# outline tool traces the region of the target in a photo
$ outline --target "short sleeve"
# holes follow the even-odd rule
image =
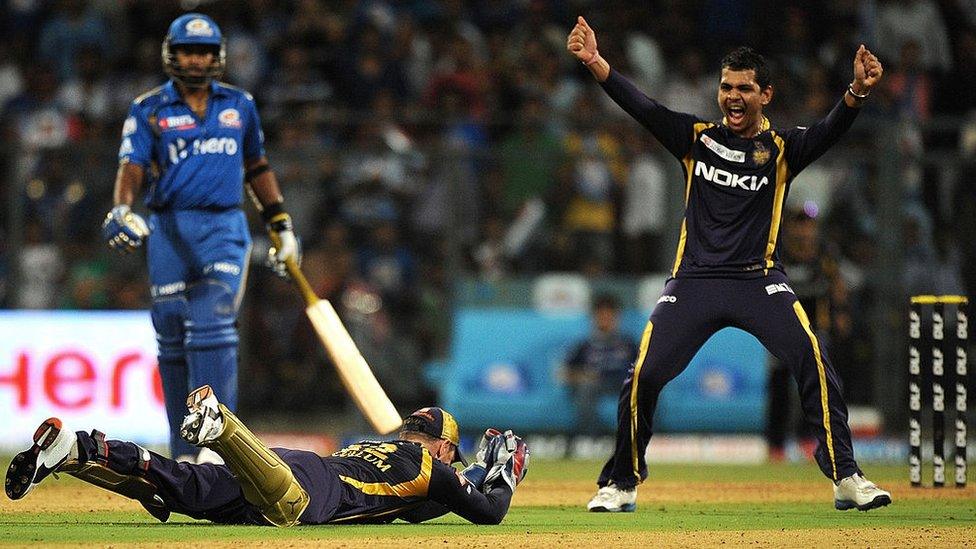
[[[148,168],[152,160],[153,132],[143,109],[138,103],[133,102],[128,115],[123,124],[122,133],[122,139],[118,155],[120,163],[129,162]]]
[[[246,125],[244,130],[243,143],[243,152],[245,161],[256,159],[265,156],[264,141],[264,135],[259,116],[255,102],[251,96],[247,95],[244,100],[244,106]]]

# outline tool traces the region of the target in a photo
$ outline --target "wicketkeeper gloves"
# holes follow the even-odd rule
[[[513,492],[517,486],[526,476],[530,454],[524,441],[510,430],[506,430],[503,434],[496,435],[489,443],[486,449],[486,458],[492,462],[488,468],[483,487],[489,487],[500,479],[507,484]]]
[[[142,217],[132,211],[129,205],[121,204],[114,207],[107,215],[102,226],[103,236],[111,248],[121,253],[129,253],[140,247],[150,232],[148,225]]]
[[[461,471],[461,475],[478,490],[481,491],[486,477],[488,468],[491,465],[488,463],[489,455],[488,448],[501,433],[501,432],[493,428],[489,428],[485,432],[480,442],[475,461]],[[493,458],[494,451],[490,454]]]

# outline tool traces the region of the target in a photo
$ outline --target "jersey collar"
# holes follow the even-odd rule
[[[753,138],[770,129],[770,123],[767,117],[763,115],[758,132],[751,138]],[[727,118],[723,117],[721,123],[721,124],[727,128],[729,128]]]
[[[176,84],[174,80],[170,79],[163,87],[162,93],[165,104],[169,104],[182,103],[183,101],[176,87]],[[209,85],[210,89],[210,98],[228,96],[227,89],[223,86],[219,85],[215,80],[212,80]]]

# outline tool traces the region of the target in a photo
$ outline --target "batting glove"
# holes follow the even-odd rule
[[[110,248],[122,253],[129,253],[140,247],[150,232],[148,226],[142,217],[132,211],[129,205],[121,204],[114,207],[107,215],[102,226],[102,233]]]
[[[489,465],[488,462],[488,450],[494,439],[501,435],[500,431],[489,427],[485,432],[480,442],[475,461],[461,471],[461,475],[479,491],[482,489]]]
[[[493,453],[492,464],[488,469],[484,484],[485,488],[500,479],[509,486],[513,492],[526,475],[530,456],[527,446],[524,441],[509,429],[502,434],[495,437],[489,445],[489,451]],[[497,440],[498,444],[491,444]]]
[[[271,219],[267,226],[273,244],[268,253],[267,264],[277,275],[285,279],[289,278],[286,261],[292,258],[297,265],[301,265],[301,249],[300,242],[294,234],[292,220],[288,214],[282,212]]]

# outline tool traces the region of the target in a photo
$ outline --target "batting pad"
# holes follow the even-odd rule
[[[246,500],[259,508],[263,516],[276,526],[283,527],[295,525],[310,501],[309,495],[297,482],[289,466],[265,445],[223,404],[218,404],[223,417],[224,428],[217,440],[205,445],[219,454],[240,482]]]
[[[155,486],[145,479],[134,475],[127,475],[116,472],[92,460],[82,463],[76,460],[68,460],[58,468],[58,472],[65,473],[91,484],[140,502],[147,511],[159,521],[166,522],[170,516],[170,512],[158,494]]]

